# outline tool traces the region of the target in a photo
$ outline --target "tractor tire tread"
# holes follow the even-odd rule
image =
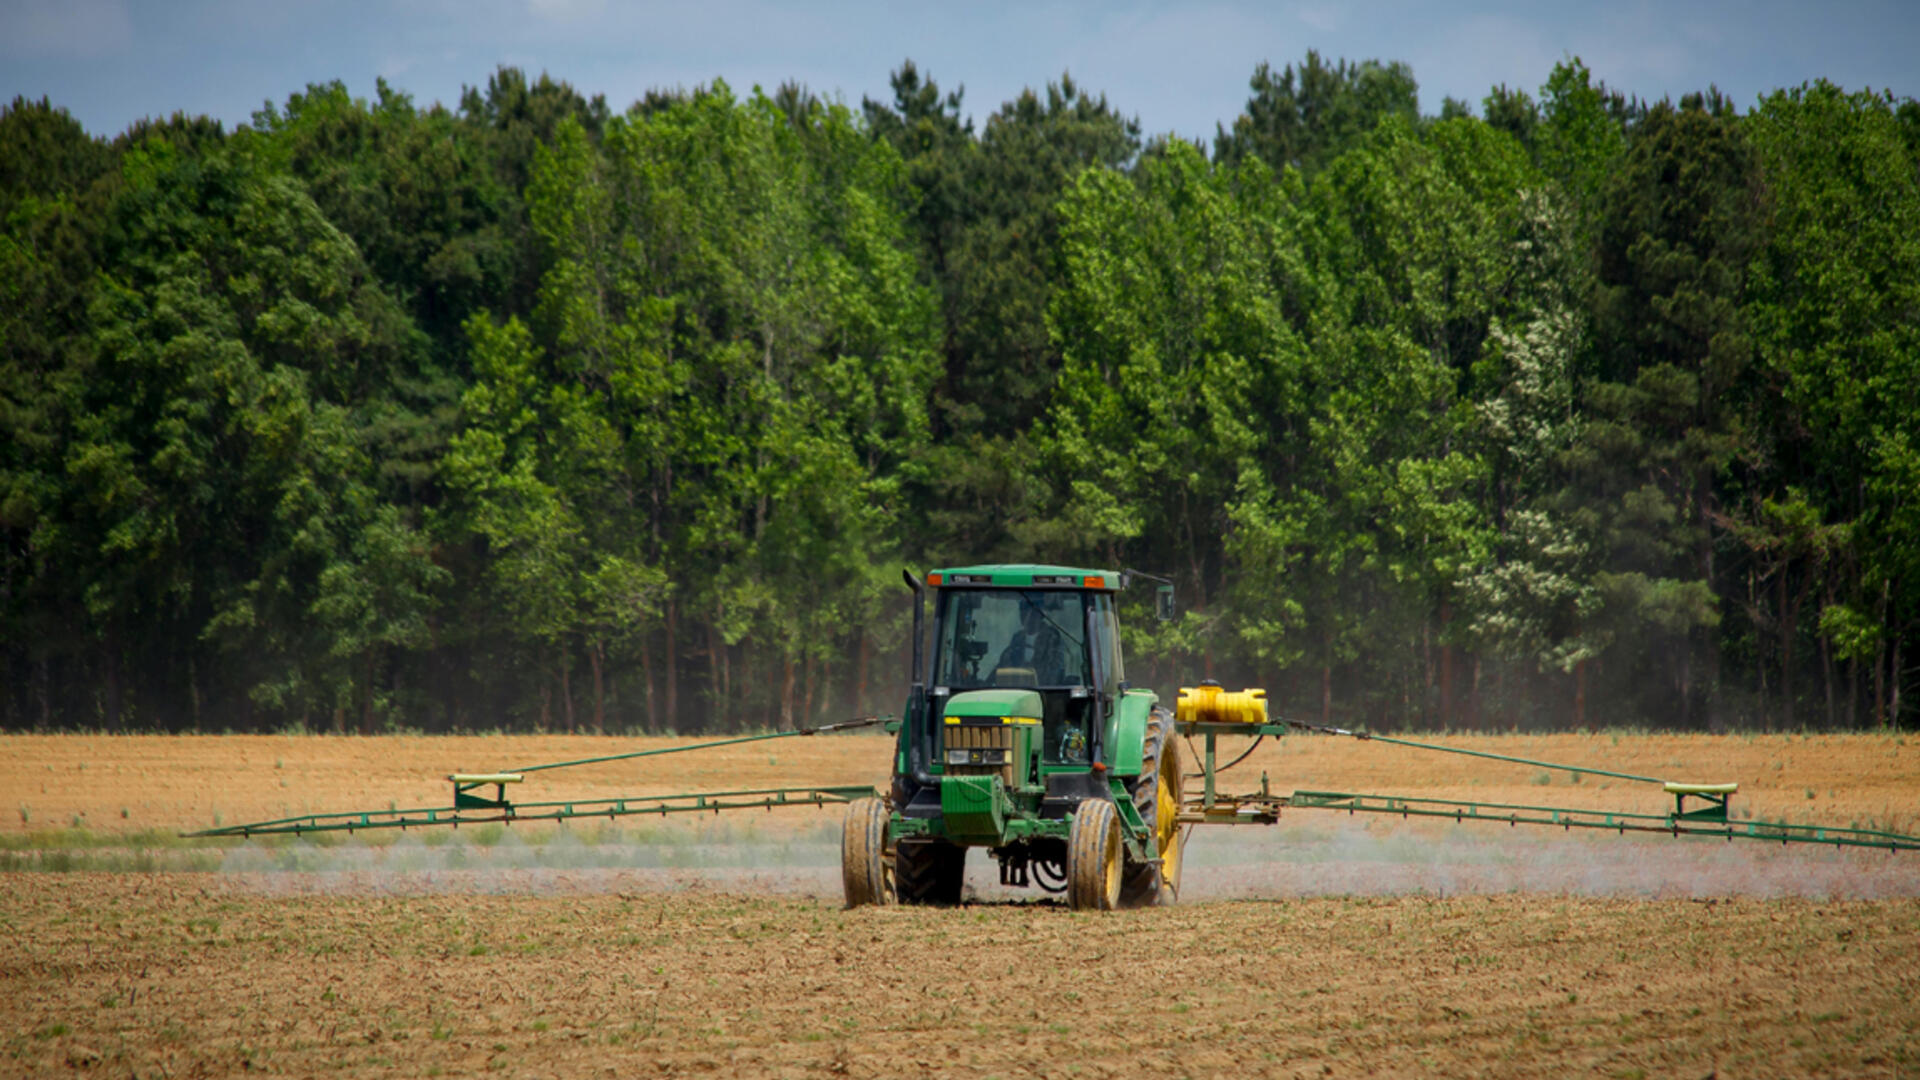
[[[963,882],[966,848],[941,840],[902,840],[895,848],[895,886],[899,903],[911,905],[954,906],[960,902]]]
[[[1098,798],[1089,798],[1081,801],[1075,809],[1069,837],[1068,878],[1068,906],[1074,910],[1111,910],[1117,906],[1118,896],[1108,892],[1106,867],[1109,861],[1120,858],[1119,816],[1112,802]]]
[[[868,798],[854,801],[849,807],[843,825],[842,850],[843,887],[847,909],[868,905],[885,905],[894,902],[893,890],[887,878],[886,839],[890,809],[883,800]]]
[[[1172,753],[1176,771],[1178,767],[1178,747],[1173,741],[1173,717],[1166,709],[1156,707],[1151,713],[1144,741],[1141,772],[1133,781],[1131,790],[1138,813],[1151,829],[1157,827],[1160,775],[1163,756]],[[1154,863],[1129,863],[1123,868],[1121,907],[1142,907],[1173,900],[1179,882],[1164,882],[1161,866]],[[1173,842],[1178,845],[1184,839],[1176,832]],[[1173,784],[1177,798],[1179,784]]]

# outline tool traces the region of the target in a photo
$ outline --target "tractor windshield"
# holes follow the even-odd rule
[[[936,684],[958,689],[989,687],[1053,688],[1087,686],[1092,682],[1085,639],[1087,593],[1081,590],[944,590],[940,593],[936,639]]]

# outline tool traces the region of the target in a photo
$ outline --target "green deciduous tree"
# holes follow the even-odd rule
[[[1179,572],[1196,620],[1190,631],[1218,632],[1213,593],[1220,579],[1220,537],[1239,478],[1265,438],[1255,408],[1255,382],[1284,383],[1301,362],[1299,341],[1285,321],[1269,271],[1275,260],[1270,187],[1264,165],[1248,164],[1243,175],[1211,170],[1197,148],[1177,140],[1144,162],[1132,179],[1112,170],[1086,171],[1061,208],[1064,277],[1050,314],[1066,362],[1042,433],[1042,468],[1059,485],[1060,502],[1021,529],[1034,550],[1080,552],[1109,566],[1134,562]]]
[[[1920,191],[1900,115],[1888,96],[1846,92],[1823,81],[1769,96],[1752,119],[1752,135],[1766,183],[1767,243],[1752,263],[1752,321],[1763,361],[1786,406],[1781,462],[1811,480],[1805,495],[1827,523],[1851,523],[1856,553],[1820,624],[1848,657],[1871,661],[1874,713],[1882,719],[1899,715],[1903,641],[1920,612],[1920,549],[1913,541],[1920,518],[1914,494],[1920,487],[1920,317]]]
[[[468,535],[486,543],[496,591],[521,623],[514,635],[548,642],[562,703],[570,708],[569,664],[583,652],[598,677],[610,646],[643,662],[652,723],[683,724],[702,713],[724,724],[768,707],[788,724],[810,715],[816,687],[848,648],[865,657],[864,627],[879,617],[879,586],[898,559],[899,476],[925,448],[927,395],[935,368],[935,311],[904,229],[905,172],[891,145],[869,138],[847,110],[798,95],[740,100],[719,84],[609,122],[598,147],[579,124],[562,124],[536,162],[526,199],[548,263],[534,320],[543,348],[521,324],[474,323],[470,331],[489,373],[467,397],[467,428],[448,462]],[[693,650],[704,654],[706,711],[683,706],[678,676]],[[502,578],[501,545],[525,551],[525,568]]]
[[[330,225],[300,188],[261,160],[251,139],[193,157],[156,138],[126,153],[111,256],[115,270],[92,301],[98,351],[72,410],[72,431],[65,449],[67,519],[90,628],[99,641],[105,722],[197,723],[202,679],[220,673],[252,702],[291,716],[359,709],[370,720],[383,674],[382,647],[415,645],[435,572],[410,524],[381,498],[374,461],[380,440],[366,407],[413,367],[421,343],[370,276],[351,242]],[[132,709],[124,691],[130,684],[147,691]],[[164,635],[132,634],[141,625],[168,627]]]

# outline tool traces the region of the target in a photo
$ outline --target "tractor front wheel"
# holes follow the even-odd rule
[[[843,882],[846,906],[852,908],[867,905],[886,905],[894,902],[893,866],[885,847],[890,811],[886,803],[877,798],[856,799],[849,807],[843,825],[842,858]]]
[[[1112,910],[1118,906],[1121,888],[1123,847],[1119,821],[1114,804],[1104,799],[1089,798],[1081,801],[1074,811],[1069,835],[1068,892],[1069,906],[1075,910]]]

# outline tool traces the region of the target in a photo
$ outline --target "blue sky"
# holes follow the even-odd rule
[[[909,56],[947,88],[964,83],[966,110],[979,120],[1024,87],[1056,79],[1066,70],[1154,132],[1205,138],[1242,108],[1251,71],[1263,58],[1280,67],[1315,47],[1328,57],[1399,59],[1414,67],[1424,111],[1437,112],[1443,94],[1477,103],[1496,82],[1535,90],[1561,58],[1577,54],[1611,86],[1655,100],[1716,84],[1744,109],[1769,90],[1823,76],[1851,89],[1869,86],[1920,97],[1920,2],[1579,3],[1379,2],[963,3],[618,3],[613,0],[414,0],[275,3],[259,0],[0,0],[0,98],[49,96],[97,134],[115,134],[140,117],[183,110],[241,124],[267,99],[278,101],[310,82],[341,79],[355,95],[370,96],[380,75],[422,103],[456,100],[462,84],[480,84],[502,62],[552,74],[621,109],[652,87],[690,86],[720,76],[740,90],[794,79],[857,106],[863,96],[886,98],[888,73]]]

